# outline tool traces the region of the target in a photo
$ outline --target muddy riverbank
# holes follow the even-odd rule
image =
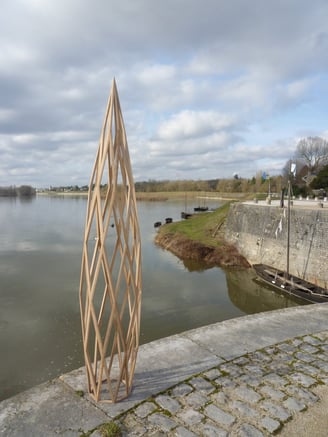
[[[238,251],[234,246],[226,242],[222,238],[220,240],[221,245],[214,247],[209,246],[197,241],[191,240],[186,236],[176,233],[158,233],[155,238],[155,243],[165,249],[170,251],[181,259],[184,260],[191,260],[204,262],[208,267],[212,267],[216,266],[221,267],[250,267],[250,265],[246,259]]]

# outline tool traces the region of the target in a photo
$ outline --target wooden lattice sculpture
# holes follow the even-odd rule
[[[83,248],[79,296],[81,315],[83,344],[89,391],[96,401],[116,402],[128,396],[131,390],[139,343],[141,296],[141,247],[134,186],[126,136],[115,80],[113,80],[95,162],[90,181]]]

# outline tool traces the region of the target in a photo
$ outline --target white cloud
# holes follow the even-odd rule
[[[137,77],[142,84],[146,86],[150,86],[157,85],[164,81],[173,80],[175,73],[175,67],[171,65],[162,65],[156,64],[143,68],[137,75]]]
[[[158,129],[157,137],[163,140],[176,140],[192,138],[197,138],[231,127],[235,122],[234,118],[228,115],[217,113],[213,111],[198,111],[184,110],[177,114],[175,114],[169,119],[161,123]]]
[[[23,42],[18,44],[10,41],[2,40],[0,43],[1,60],[0,67],[0,72],[9,73],[16,69],[29,68],[33,63],[37,62],[38,58],[34,48],[32,48],[27,44]]]
[[[1,109],[0,107],[0,122],[6,122],[14,118],[15,116],[15,111],[11,109]]]

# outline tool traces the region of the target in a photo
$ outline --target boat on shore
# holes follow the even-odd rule
[[[253,267],[259,279],[271,287],[287,295],[291,295],[310,303],[321,303],[328,302],[328,290],[289,273],[288,275],[283,271],[273,267],[263,264],[254,264]]]

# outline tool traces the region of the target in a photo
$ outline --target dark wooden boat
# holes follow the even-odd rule
[[[204,212],[208,211],[208,207],[204,206],[197,206],[199,207],[194,207],[194,211],[197,212]]]
[[[291,295],[311,303],[321,303],[328,302],[328,290],[324,288],[309,282],[296,276],[275,268],[264,264],[254,264],[253,267],[259,279],[271,287],[287,295]]]

